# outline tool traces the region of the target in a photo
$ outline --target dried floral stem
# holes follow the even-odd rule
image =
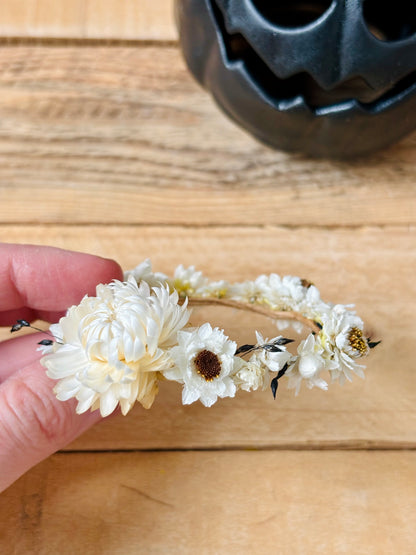
[[[320,329],[314,321],[303,316],[299,313],[294,311],[276,311],[254,304],[250,304],[229,299],[195,297],[188,297],[188,302],[189,306],[207,306],[212,305],[232,308],[256,313],[266,317],[274,321],[280,319],[297,321],[310,328],[315,333],[319,333]]]

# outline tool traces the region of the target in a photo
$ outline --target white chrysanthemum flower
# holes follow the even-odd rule
[[[90,408],[94,410],[98,408],[103,416],[107,416],[120,404],[123,415],[128,412],[137,399],[145,408],[150,408],[157,393],[157,373],[172,364],[167,350],[176,340],[177,333],[184,327],[190,317],[186,306],[179,306],[177,293],[169,294],[167,288],[161,287],[150,288],[144,281],[138,285],[132,275],[127,282],[115,282],[109,285],[97,285],[96,297],[85,297],[78,306],[72,306],[57,325],[52,326],[51,330],[57,340],[53,347],[53,351],[42,358],[48,376],[59,381],[55,388],[58,399],[65,400],[74,397],[78,400],[77,412],[82,413]]]
[[[347,310],[345,306],[341,305],[335,305],[330,311],[326,311],[321,315],[321,319],[323,327],[319,335],[321,343],[326,352],[326,356],[328,360],[327,366],[331,374],[332,381],[338,380],[341,385],[345,382],[345,378],[352,382],[352,372],[364,379],[363,365],[356,362],[357,359],[367,355],[369,351],[369,347],[367,342],[363,335],[363,322],[354,312]]]
[[[176,381],[184,385],[182,396],[182,404],[189,404],[199,399],[204,405],[208,407],[215,403],[218,397],[234,397],[236,390],[236,386],[233,381],[232,376],[235,363],[240,359],[234,356],[236,349],[236,343],[232,341],[218,328],[213,328],[207,323],[193,331],[178,331],[178,345],[169,350],[175,366],[162,372],[167,379]]]
[[[303,380],[309,388],[317,387],[324,390],[328,388],[327,382],[319,377],[320,372],[326,367],[326,362],[323,356],[324,350],[311,333],[307,338],[300,343],[297,350],[298,356],[293,357],[285,376],[289,377],[288,388],[290,389],[294,388],[296,396],[299,392]]]

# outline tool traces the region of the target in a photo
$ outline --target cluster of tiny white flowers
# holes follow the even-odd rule
[[[152,271],[150,261],[146,260],[133,270],[126,272],[125,281],[97,286],[96,297],[85,297],[78,306],[71,307],[59,323],[49,328],[56,341],[44,348],[42,361],[50,377],[59,381],[55,387],[56,396],[63,401],[74,397],[78,400],[77,413],[99,409],[104,417],[109,414],[119,405],[123,414],[127,413],[138,400],[146,409],[151,406],[158,391],[158,384],[161,379],[173,380],[183,385],[182,402],[187,405],[199,399],[205,406],[211,406],[218,398],[233,397],[238,390],[250,391],[265,389],[284,375],[288,377],[288,387],[299,393],[302,381],[309,387],[327,389],[328,383],[319,375],[326,370],[333,381],[351,380],[353,372],[363,378],[363,366],[356,361],[368,353],[372,345],[363,335],[363,323],[350,307],[330,304],[321,300],[319,292],[313,284],[293,276],[261,275],[256,280],[230,284],[226,281],[211,281],[193,267],[178,266],[172,278]],[[256,343],[238,348],[223,332],[207,323],[195,329],[188,325],[190,314],[187,303],[198,299],[226,299],[246,305],[259,305],[271,311],[296,313],[311,321],[316,330],[299,343],[296,354],[290,354],[285,345],[290,341],[279,335],[269,341],[256,331]],[[301,322],[291,322],[300,332]]]

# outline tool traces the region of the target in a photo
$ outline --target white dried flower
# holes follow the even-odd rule
[[[77,413],[99,408],[102,415],[107,416],[120,404],[123,415],[128,412],[137,399],[145,408],[150,408],[157,392],[157,373],[172,364],[167,350],[176,340],[177,333],[188,322],[189,314],[186,306],[179,306],[177,293],[170,294],[166,288],[156,287],[151,290],[145,281],[138,286],[132,276],[127,283],[118,282],[108,285],[98,285],[95,297],[84,297],[80,304],[69,309],[66,316],[61,319],[58,325],[52,326],[52,331],[57,340],[52,352],[41,358],[49,377],[60,380],[55,389],[58,399],[65,400],[74,397],[78,400]]]
[[[184,385],[182,396],[183,404],[189,404],[199,399],[204,405],[208,407],[215,403],[218,397],[234,397],[236,390],[232,377],[235,362],[240,360],[234,354],[236,350],[236,343],[232,341],[218,328],[213,328],[207,323],[193,331],[179,331],[178,336],[178,345],[173,347],[170,351],[170,355],[175,363],[174,367],[163,371],[163,375],[169,380],[174,380]]]
[[[298,356],[293,357],[285,376],[289,377],[288,388],[294,388],[296,396],[299,392],[303,380],[309,388],[317,387],[321,389],[326,390],[328,386],[326,381],[319,377],[320,372],[325,368],[326,362],[323,356],[324,350],[311,333],[307,338],[300,343],[297,350]]]
[[[234,363],[234,371],[233,380],[237,388],[248,392],[250,391],[254,391],[260,388],[265,389],[270,386],[269,375],[269,369],[264,365],[256,354],[253,354],[247,362],[241,358],[239,363]]]
[[[352,372],[361,377],[364,378],[363,366],[355,361],[368,354],[369,350],[368,343],[363,334],[363,322],[355,313],[349,310],[344,305],[334,305],[331,310],[322,313],[321,318],[323,327],[319,335],[320,342],[325,350],[328,361],[327,366],[331,374],[332,381],[338,380],[341,385],[347,380],[352,381]]]
[[[248,361],[242,359],[240,364],[235,364],[235,373],[233,378],[237,388],[247,391],[253,391],[259,388],[265,389],[270,386],[270,372],[277,373],[283,369],[287,362],[291,360],[292,356],[286,349],[285,344],[286,340],[281,336],[276,337],[270,340],[261,336],[263,335],[256,330],[256,344],[252,346],[253,351]]]
[[[207,286],[209,282],[208,278],[204,277],[201,271],[196,271],[194,265],[187,268],[180,264],[176,269],[174,275],[173,280],[171,280],[172,287],[182,296],[187,296],[198,295],[200,291],[203,287]]]
[[[256,347],[261,347],[265,345],[274,345],[280,350],[270,350],[263,348],[260,349],[255,352],[255,356],[259,358],[262,364],[266,366],[271,372],[279,372],[291,358],[292,356],[287,350],[285,346],[281,341],[284,338],[280,335],[270,340],[261,336],[263,335],[256,330],[256,341],[257,339]]]
[[[151,287],[159,286],[168,282],[169,278],[164,274],[159,272],[155,273],[152,270],[152,265],[150,259],[146,259],[132,270],[126,271],[124,274],[124,280],[128,281],[131,276],[137,282],[145,281]]]
[[[219,280],[221,281],[210,282],[198,287],[195,294],[204,298],[225,298],[229,296],[229,283],[225,280]]]
[[[258,285],[257,281],[247,281],[239,283],[234,283],[229,286],[228,292],[228,296],[233,299],[238,301],[243,302],[250,304],[258,303],[262,302],[263,298],[263,289]]]
[[[255,280],[255,286],[260,293],[257,295],[259,302],[263,303],[275,310],[296,310],[297,303],[304,297],[304,288],[301,284],[300,278],[289,276],[285,276],[282,278],[276,274],[262,275]]]

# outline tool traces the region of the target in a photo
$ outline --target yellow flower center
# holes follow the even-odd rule
[[[359,328],[355,327],[350,330],[348,336],[348,340],[350,345],[352,349],[356,350],[360,356],[364,356],[367,352],[368,348],[368,345],[365,339],[364,339],[362,331]]]
[[[195,292],[195,290],[191,285],[189,282],[183,282],[179,280],[174,280],[173,286],[173,290],[176,290],[179,296],[179,297],[184,298],[188,296],[192,296]]]
[[[208,350],[201,350],[195,358],[193,362],[195,367],[196,372],[203,377],[206,381],[211,382],[220,375],[221,371],[221,362],[216,354]]]

